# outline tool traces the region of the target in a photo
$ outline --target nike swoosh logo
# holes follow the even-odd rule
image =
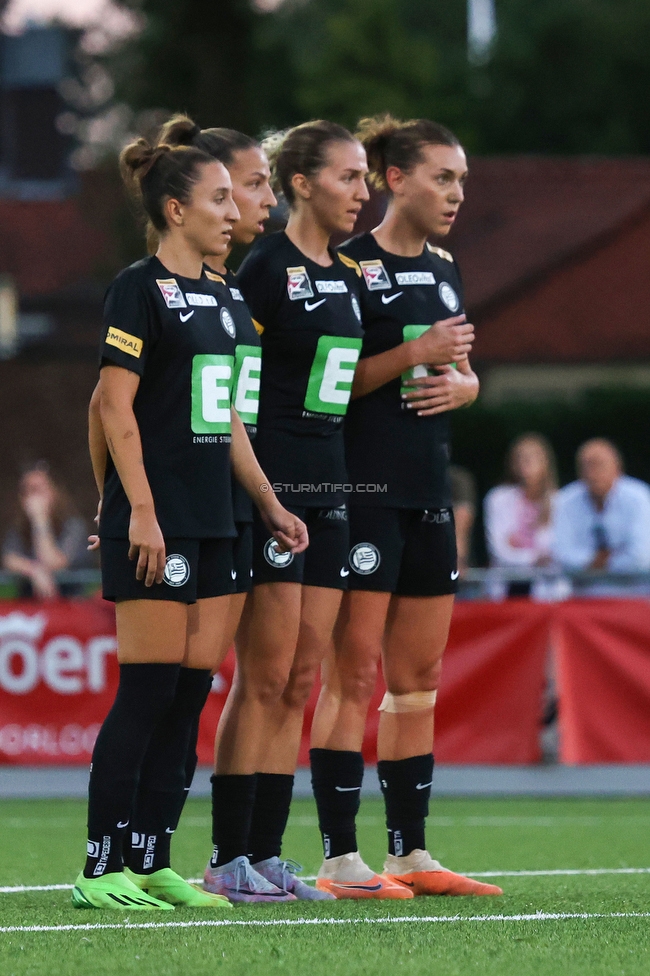
[[[233,570],[231,570],[231,577],[234,581],[235,580],[237,576],[237,572]]]
[[[459,572],[458,570],[451,573],[451,580],[456,580],[459,576]]]
[[[415,888],[415,883],[413,882],[408,882],[399,878],[399,883],[409,887]]]
[[[116,828],[125,828],[129,823],[128,819],[126,822],[122,823],[123,822],[118,822],[116,826],[118,827]]]
[[[354,889],[365,891],[376,891],[381,890],[382,884],[380,883],[374,886],[357,884],[339,883],[334,882],[335,886],[339,887],[345,890],[356,890]]]
[[[381,299],[383,304],[388,305],[397,298],[401,296],[404,293],[401,291],[391,296],[384,295],[383,293]]]
[[[359,791],[362,787],[356,787],[344,788],[339,786],[335,786],[335,790],[339,792]]]
[[[315,303],[310,303],[307,301],[305,301],[304,309],[309,312],[313,310],[323,304],[326,300],[325,298]]]
[[[184,323],[185,322],[194,314],[194,309],[184,315],[183,313],[179,313],[180,320]]]
[[[168,834],[172,834],[176,831],[174,829],[170,828],[166,828],[165,832]]]
[[[342,568],[340,571],[340,576],[343,577],[347,577],[350,573],[350,571]]]
[[[429,782],[424,784],[418,783],[416,786],[416,790],[422,790],[427,788],[431,786],[432,785],[432,781]]]
[[[277,894],[273,892],[268,892],[264,891],[263,894],[267,897],[274,897],[283,898],[287,895],[285,891],[279,891]],[[239,893],[240,889],[236,888],[228,888],[224,889],[235,894]]]

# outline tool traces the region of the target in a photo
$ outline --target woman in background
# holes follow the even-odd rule
[[[549,565],[552,558],[552,510],[557,488],[556,464],[553,449],[545,437],[535,433],[526,433],[515,440],[510,446],[506,460],[506,482],[489,490],[484,501],[484,519],[487,545],[491,566],[507,568],[532,569]],[[509,584],[508,595],[526,595],[530,590],[530,582]]]
[[[68,585],[60,586],[56,580],[56,572],[81,567],[87,562],[85,539],[86,529],[83,521],[76,513],[67,493],[52,479],[47,463],[42,460],[24,473],[20,480],[16,517],[5,538],[2,549],[2,560],[4,569],[23,577],[18,596],[50,599],[60,595],[73,595],[74,589]]]

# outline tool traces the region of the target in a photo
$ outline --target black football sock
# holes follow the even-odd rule
[[[130,848],[125,844],[125,862],[137,874],[148,874],[170,866],[170,850],[171,838],[178,824],[187,794],[187,769],[189,752],[196,756],[196,740],[199,718],[211,686],[211,671],[181,667],[173,703],[161,720],[152,736],[147,752],[143,761],[131,824]]]
[[[118,690],[113,705],[100,730],[93,752],[89,787],[87,859],[83,874],[89,878],[122,870],[122,838],[131,819],[136,790],[143,760],[153,733],[162,717],[173,703],[180,667],[176,664],[121,664]]]
[[[282,841],[290,810],[294,779],[294,775],[282,774],[257,773],[256,790],[249,835],[249,859],[254,864],[281,854]]]
[[[363,755],[359,752],[322,749],[310,749],[310,758],[312,785],[317,808],[324,853],[326,859],[357,851],[356,830],[356,817],[360,804],[360,795],[364,771]]]
[[[434,764],[433,754],[427,754],[394,761],[379,760],[377,768],[381,788],[385,802],[389,853],[398,856],[406,856],[416,849],[425,849],[425,823],[428,812]]]
[[[255,798],[256,774],[246,775],[228,775],[216,774],[211,777],[212,791],[212,837],[214,849],[210,864],[213,868],[227,863],[239,856],[248,856],[250,826]]]

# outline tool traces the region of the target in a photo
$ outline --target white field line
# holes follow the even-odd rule
[[[484,877],[525,877],[622,875],[650,874],[650,866],[640,868],[615,868],[579,869],[520,870],[510,871],[464,872],[467,876],[475,878]],[[21,886],[0,886],[0,894],[11,894],[40,891],[72,890],[73,884],[53,884],[49,885]],[[316,875],[300,875],[300,879],[304,881],[316,881]],[[203,878],[189,878],[188,882],[201,885]]]
[[[650,918],[650,912],[608,913],[551,913],[540,912],[533,914],[456,916],[404,916],[376,918],[308,918],[265,920],[241,920],[219,919],[181,922],[109,923],[93,923],[50,926],[0,926],[0,933],[27,933],[112,930],[177,929],[219,927],[295,927],[315,925],[336,925],[424,923],[491,922],[511,922],[607,919],[636,918]]]
[[[488,827],[501,828],[524,827],[555,828],[559,826],[569,826],[589,827],[610,824],[625,826],[650,824],[650,815],[623,815],[611,817],[582,815],[578,816],[564,815],[534,816],[472,816],[462,817],[430,816],[427,820],[428,827],[448,828],[457,827],[484,828]],[[38,827],[82,826],[82,819],[70,816],[52,818],[36,817],[0,817],[0,829],[22,829]],[[181,828],[205,828],[211,825],[210,816],[196,816],[186,815],[181,822]],[[305,815],[292,817],[289,821],[289,827],[312,828],[317,826],[317,817]],[[369,816],[359,815],[356,820],[358,826],[382,826],[385,820],[379,816]]]

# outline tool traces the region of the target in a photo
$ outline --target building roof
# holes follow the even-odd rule
[[[465,283],[467,307],[474,313],[500,305],[527,286],[541,280],[551,271],[604,244],[606,240],[637,221],[650,206],[650,157],[623,158],[510,156],[470,158],[466,199],[447,245],[459,262]]]

